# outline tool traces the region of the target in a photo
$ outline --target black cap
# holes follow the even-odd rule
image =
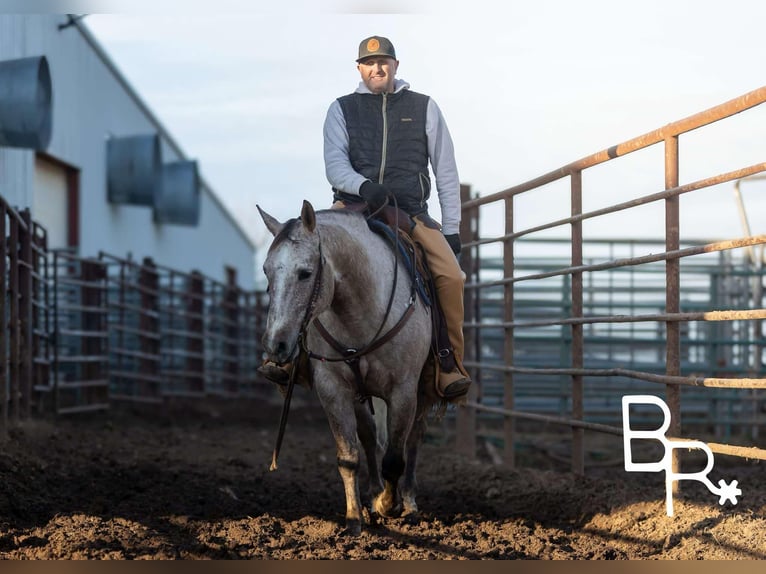
[[[356,61],[359,62],[366,58],[374,56],[384,56],[396,59],[396,56],[394,47],[390,40],[381,36],[372,36],[365,39],[359,44],[359,54]]]

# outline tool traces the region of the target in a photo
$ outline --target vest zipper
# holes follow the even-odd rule
[[[383,93],[382,109],[383,129],[383,137],[381,157],[381,163],[378,183],[382,185],[386,162],[387,148],[387,137],[388,133],[387,124],[387,94]]]

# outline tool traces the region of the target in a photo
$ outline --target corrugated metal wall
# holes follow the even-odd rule
[[[254,248],[250,240],[206,184],[202,182],[200,223],[195,227],[154,224],[152,208],[109,204],[106,194],[106,138],[140,134],[160,133],[163,163],[184,159],[182,152],[147,106],[115,68],[87,31],[78,26],[58,27],[67,21],[66,14],[42,15],[0,15],[0,60],[43,55],[48,59],[53,85],[53,135],[47,153],[80,171],[80,256],[95,256],[102,250],[111,253],[153,258],[157,263],[181,269],[194,269],[224,282],[226,266],[237,269],[240,286],[251,289],[254,282]],[[34,171],[34,151],[0,148],[0,193],[11,205],[21,208],[33,205]],[[204,158],[199,158],[200,168],[204,174]]]

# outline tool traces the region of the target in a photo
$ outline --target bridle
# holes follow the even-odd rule
[[[355,378],[358,402],[368,402],[370,410],[374,413],[371,397],[365,390],[359,363],[361,358],[379,348],[392,339],[404,326],[413,312],[416,295],[416,283],[413,276],[409,301],[399,320],[388,331],[381,335],[391,313],[398,283],[399,253],[399,242],[398,233],[393,234],[394,265],[393,282],[384,315],[376,332],[367,344],[359,348],[349,346],[341,343],[331,334],[317,317],[312,322],[308,313],[299,339],[303,344],[303,349],[310,359],[326,362],[345,362],[351,369]],[[320,335],[340,356],[330,357],[313,352],[307,347],[305,332],[312,323]],[[318,235],[319,245],[319,271],[315,280],[314,297],[318,297],[319,290],[315,285],[320,282],[320,277],[323,261],[321,254],[322,237]],[[316,305],[316,301],[312,297],[308,310],[312,312]],[[398,209],[395,209],[395,223],[394,228],[398,230]],[[375,216],[377,212],[369,214],[368,219]],[[395,208],[397,202],[393,197]]]
[[[316,230],[318,241],[318,262],[311,297],[307,306],[297,339],[290,356],[294,356],[299,344],[310,359],[326,362],[344,362],[351,368],[355,380],[357,393],[356,397],[359,402],[367,402],[372,413],[374,414],[371,396],[365,391],[359,362],[362,357],[374,351],[392,339],[404,326],[413,313],[416,296],[416,284],[414,276],[412,277],[409,301],[400,319],[385,334],[381,334],[391,312],[398,282],[399,252],[399,242],[398,231],[393,234],[394,268],[393,283],[386,310],[380,325],[371,340],[360,349],[344,345],[331,335],[318,318],[312,318],[320,295],[324,268],[324,259],[322,249],[322,239],[317,225]],[[276,470],[276,464],[284,433],[298,366],[293,364],[286,390],[276,445],[273,454],[270,470]],[[307,347],[307,330],[312,324],[323,339],[341,356],[329,357],[315,353]],[[396,212],[394,229],[398,230],[398,208]],[[371,213],[368,219],[376,214]],[[412,268],[415,274],[415,264]]]
[[[341,357],[329,357],[315,353],[306,346],[305,330],[309,327],[312,322],[308,313],[300,338],[303,343],[303,349],[310,359],[319,360],[323,362],[335,362],[358,363],[359,359],[377,349],[393,338],[406,323],[414,310],[414,304],[416,296],[416,284],[413,280],[409,301],[402,315],[395,325],[385,333],[381,335],[391,313],[398,283],[399,243],[398,235],[394,235],[394,266],[393,283],[384,315],[376,332],[368,343],[360,348],[354,348],[342,344],[334,337],[330,333],[317,317],[313,321],[313,325],[325,341],[336,351],[340,353]],[[323,262],[321,258],[321,236],[319,242],[320,260],[316,283],[319,283]],[[316,305],[316,301],[312,298],[308,306],[311,313]],[[362,401],[370,398],[364,394],[358,398]],[[315,285],[314,296],[318,297],[318,290]]]

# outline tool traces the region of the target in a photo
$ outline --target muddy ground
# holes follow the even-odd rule
[[[279,415],[278,400],[207,407],[205,411],[178,407],[167,410],[116,408],[109,412],[53,420],[36,418],[10,430],[8,439],[0,443],[0,558],[7,559],[297,559],[766,559],[766,473],[763,464],[717,464],[713,481],[738,479],[743,492],[738,505],[719,506],[717,498],[697,483],[689,483],[675,501],[676,517],[666,517],[663,473],[625,473],[619,457],[592,466],[583,477],[573,476],[556,448],[520,448],[518,470],[492,463],[491,450],[479,443],[479,460],[468,460],[454,453],[448,422],[435,426],[424,446],[419,470],[421,518],[417,521],[390,520],[366,529],[358,539],[343,536],[344,498],[329,429],[312,396],[296,397],[277,471],[268,471]]]

